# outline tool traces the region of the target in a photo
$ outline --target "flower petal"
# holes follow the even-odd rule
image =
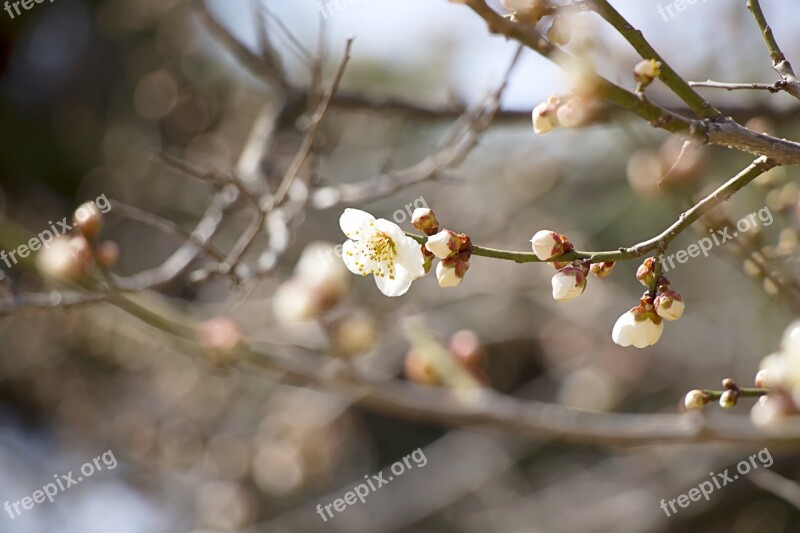
[[[409,272],[413,278],[424,276],[424,258],[420,244],[410,237],[404,235],[401,239],[395,241],[397,252],[397,264]]]
[[[383,218],[375,220],[375,229],[384,233],[390,237],[393,241],[397,242],[401,240],[406,237],[404,231],[396,224]]]
[[[375,276],[375,281],[380,291],[387,296],[392,297],[401,296],[407,292],[413,280],[412,275],[404,268],[400,265],[397,265],[396,272],[393,280],[386,276],[381,277]]]
[[[363,251],[364,245],[356,241],[348,240],[343,244],[342,253],[342,258],[346,266],[353,274],[366,275],[366,271],[362,270],[361,265],[363,262]]]
[[[370,228],[375,224],[375,218],[370,214],[362,210],[347,208],[342,214],[339,221],[341,229],[347,237],[356,240],[363,238],[364,234],[371,233]]]

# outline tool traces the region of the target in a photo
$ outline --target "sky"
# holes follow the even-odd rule
[[[401,66],[424,62],[433,50],[440,50],[443,42],[452,43],[452,79],[446,81],[467,98],[478,96],[497,83],[514,51],[514,45],[499,37],[488,35],[485,25],[469,8],[444,0],[337,0],[317,0],[259,0],[274,13],[305,43],[313,49],[321,15],[327,25],[333,51],[341,51],[347,37],[355,36],[354,59],[367,58]],[[742,63],[743,42],[750,51],[760,42],[756,28],[742,2],[727,0],[686,0],[683,11],[678,11],[675,2],[648,0],[617,0],[612,3],[626,18],[643,31],[653,45],[679,72],[696,73],[738,82],[736,73],[760,75],[767,78],[752,81],[775,81],[765,49],[762,62],[755,69]],[[532,53],[527,53],[519,66],[506,94],[506,108],[530,107],[551,93],[568,89],[568,80],[557,67]],[[794,30],[800,10],[797,0],[772,0],[763,3],[766,15],[787,54],[800,56],[800,38]],[[247,1],[210,0],[215,13],[245,41],[253,45],[256,41],[250,9]],[[630,48],[594,15],[581,16],[591,27],[610,39],[613,45],[607,52],[613,57]],[[729,28],[740,27],[744,30],[719,32],[720,27]]]

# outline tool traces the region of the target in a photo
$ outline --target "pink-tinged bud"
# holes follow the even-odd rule
[[[435,257],[433,253],[428,250],[425,245],[421,245],[421,250],[423,257],[423,264],[424,272],[427,274],[431,269],[434,257]]]
[[[558,97],[551,97],[547,102],[541,103],[534,107],[532,111],[532,121],[535,134],[543,134],[548,132],[555,128],[559,125],[557,116],[558,102]]]
[[[606,262],[592,263],[590,269],[592,274],[599,278],[603,278],[608,277],[611,273],[615,265],[615,262],[611,261]]]
[[[457,252],[459,248],[459,241],[458,237],[452,230],[444,229],[434,235],[430,236],[424,246],[437,257],[441,259],[445,259],[451,256]]]
[[[548,39],[555,44],[561,46],[568,44],[571,36],[571,26],[568,20],[560,16],[555,16],[553,21],[547,32]]]
[[[93,201],[82,203],[75,211],[73,217],[73,224],[81,233],[85,238],[91,241],[97,238],[103,226],[103,216]]]
[[[441,384],[441,380],[422,352],[416,349],[411,349],[406,353],[404,364],[404,373],[407,379],[414,382],[429,385],[437,385]]]
[[[719,401],[719,405],[723,408],[732,408],[737,404],[738,400],[738,392],[735,390],[726,390],[721,394]]]
[[[437,277],[440,287],[445,288],[454,287],[460,285],[469,266],[468,261],[461,260],[457,256],[443,260],[437,265],[436,272]]]
[[[114,241],[104,241],[97,246],[95,252],[95,256],[98,263],[105,268],[109,268],[113,267],[118,263],[120,256],[120,248]]]
[[[653,82],[655,78],[659,77],[661,73],[661,63],[653,59],[648,60],[643,60],[636,65],[633,70],[633,76],[635,81],[644,87]]]
[[[654,306],[657,314],[662,318],[669,321],[678,320],[684,314],[685,304],[683,298],[679,293],[671,289],[667,289],[659,294],[655,299]]]
[[[347,357],[351,357],[363,354],[369,352],[374,347],[378,340],[379,336],[379,329],[375,319],[371,316],[364,313],[355,313],[344,318],[334,326],[334,339],[336,346],[338,352]]]
[[[624,347],[632,345],[637,348],[643,348],[655,344],[663,332],[663,321],[654,311],[651,304],[641,304],[621,316],[616,322],[612,330],[612,340],[617,344]]]
[[[556,256],[563,254],[572,250],[572,245],[564,235],[548,230],[539,230],[530,240],[534,254],[542,261],[546,261]]]
[[[417,208],[412,212],[411,222],[413,226],[418,230],[429,236],[436,234],[439,230],[439,223],[433,211],[428,208]]]
[[[47,247],[40,251],[36,259],[38,270],[42,275],[59,281],[72,282],[78,282],[85,278],[89,273],[93,260],[91,248],[83,235],[73,237],[60,237],[56,239]]]
[[[198,340],[201,347],[206,350],[218,356],[227,356],[234,352],[240,345],[243,339],[243,335],[238,325],[228,318],[222,317],[216,317],[203,322],[198,329]]]
[[[693,390],[687,393],[684,399],[684,404],[687,410],[699,410],[709,403],[710,399],[707,394],[700,390]]]
[[[758,371],[755,377],[754,384],[755,382],[755,387],[760,388],[767,388],[772,386],[769,381],[768,376],[768,371],[765,369],[763,369]]]
[[[552,292],[553,298],[557,301],[568,301],[577,298],[584,292],[587,282],[586,275],[582,267],[576,266],[569,266],[555,273],[552,279]]]
[[[644,286],[649,287],[653,285],[655,278],[656,257],[649,257],[637,268],[636,277]]]
[[[481,342],[477,334],[471,330],[460,330],[451,337],[448,348],[455,359],[470,368],[478,368],[482,365],[485,353]]]

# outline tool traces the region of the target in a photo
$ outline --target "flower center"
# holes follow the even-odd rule
[[[377,230],[371,237],[367,243],[367,253],[370,260],[374,262],[373,270],[368,273],[380,277],[389,276],[389,279],[395,279],[395,259],[397,254],[395,243],[387,234]]]

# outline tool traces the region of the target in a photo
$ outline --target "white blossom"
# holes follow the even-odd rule
[[[559,270],[552,278],[552,292],[553,298],[557,301],[568,301],[578,297],[583,293],[586,287],[586,277],[580,267],[570,266]]]
[[[420,246],[414,239],[405,235],[401,228],[392,222],[384,219],[376,219],[369,213],[355,209],[346,209],[340,218],[340,227],[348,239],[343,246],[343,261],[351,272],[365,276],[374,275],[377,286],[387,296],[399,296],[407,292],[413,280],[424,275],[424,260]]]

